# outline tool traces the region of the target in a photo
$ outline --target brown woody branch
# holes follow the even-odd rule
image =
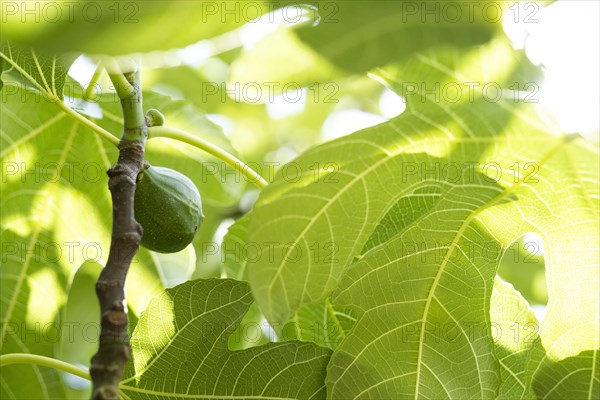
[[[132,259],[138,249],[142,234],[142,228],[134,219],[134,200],[136,181],[138,175],[142,169],[147,129],[142,106],[142,98],[138,72],[124,75],[131,86],[128,91],[118,90],[123,111],[124,121],[124,132],[119,145],[119,157],[116,165],[108,170],[109,181],[108,185],[111,193],[113,208],[113,224],[110,250],[107,262],[98,279],[96,289],[101,311],[101,329],[98,352],[93,356],[90,371],[93,383],[92,400],[119,399],[119,385],[125,366],[129,359],[131,351],[128,334],[128,319],[124,288],[126,276]],[[122,75],[117,79],[113,79],[113,83],[123,82]]]

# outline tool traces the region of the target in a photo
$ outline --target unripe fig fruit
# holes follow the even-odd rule
[[[161,167],[148,166],[140,175],[136,186],[134,208],[136,221],[143,227],[143,235],[141,241],[141,245],[150,250],[163,253],[173,253],[181,250],[191,243],[204,218],[202,211],[201,197],[194,183],[184,175],[172,169]]]

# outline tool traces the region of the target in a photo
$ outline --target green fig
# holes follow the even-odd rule
[[[163,253],[173,253],[181,250],[191,243],[204,218],[199,191],[191,180],[184,175],[172,169],[161,167],[148,166],[140,175],[136,186],[134,208],[136,221],[142,226],[143,230],[141,245],[150,250]]]

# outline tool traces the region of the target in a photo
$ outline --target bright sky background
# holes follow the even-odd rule
[[[540,90],[540,101],[551,110],[564,130],[568,132],[578,132],[588,137],[594,137],[597,141],[600,128],[600,79],[600,1],[586,1],[560,0],[537,12],[534,17],[538,22],[515,24],[512,18],[505,18],[504,23],[505,30],[517,48],[525,48],[527,55],[533,63],[543,67],[545,78]]]

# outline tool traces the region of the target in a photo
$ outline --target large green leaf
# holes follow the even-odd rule
[[[66,288],[72,271],[81,264],[88,250],[95,256],[106,242],[90,233],[102,231],[102,223],[92,206],[92,197],[100,206],[106,197],[99,187],[106,187],[97,161],[99,154],[106,154],[106,149],[90,135],[80,137],[77,123],[70,120],[49,101],[60,101],[66,72],[73,58],[42,57],[30,52],[4,46],[1,53],[3,76],[1,118],[2,122],[0,159],[3,167],[1,188],[2,208],[2,259],[0,270],[1,353],[33,353],[52,357],[62,334],[68,328],[56,317],[65,302]],[[56,371],[29,365],[17,365],[2,368],[1,398],[64,398],[65,394],[60,377]],[[77,207],[69,207],[75,201],[79,202]]]
[[[284,326],[277,325],[273,327],[280,340],[293,340],[297,339],[316,343],[324,347],[335,349],[355,323],[356,319],[352,309],[336,309],[327,301],[326,303],[306,305],[300,309],[292,320]],[[261,254],[256,244],[247,242],[249,217],[246,215],[235,222],[229,229],[223,240],[224,273],[228,277],[244,281],[248,281],[248,272],[246,268],[248,259],[253,259]]]
[[[270,321],[284,323],[306,304],[323,301],[334,288],[333,306],[354,307],[360,314],[356,325],[333,354],[328,373],[328,392],[333,398],[394,397],[496,397],[500,386],[501,370],[491,340],[489,305],[500,254],[522,235],[533,231],[543,237],[550,301],[539,333],[546,352],[542,365],[587,351],[579,361],[592,371],[598,336],[599,283],[597,266],[598,197],[598,149],[573,136],[565,136],[531,104],[512,97],[515,93],[505,90],[503,99],[493,99],[477,89],[471,97],[466,91],[452,102],[420,89],[408,101],[407,111],[389,122],[312,149],[293,162],[306,174],[297,182],[288,182],[283,173],[264,191],[250,217],[248,241],[262,244],[262,256],[258,262],[248,262],[249,280],[260,307]],[[400,95],[413,82],[458,86],[471,82],[508,88],[524,69],[516,60],[506,63],[506,47],[496,43],[473,54],[440,52],[420,56],[406,65],[382,70],[381,75]],[[325,171],[317,179],[309,165],[335,162],[337,174]],[[445,337],[435,329],[453,326]],[[327,245],[335,252],[315,252]],[[471,323],[484,329],[466,330]],[[569,386],[569,374],[565,374],[564,387]],[[595,380],[588,375],[590,392]]]
[[[555,215],[569,215],[573,208],[591,211],[583,206],[578,196],[561,193],[561,201],[541,182],[565,162],[561,155],[570,151],[585,152],[583,143],[569,144],[559,141],[538,156],[539,181],[533,182],[527,174],[501,191],[496,191],[485,182],[473,180],[459,182],[443,194],[434,207],[422,215],[417,222],[404,228],[390,241],[368,253],[357,263],[349,267],[333,299],[334,304],[356,307],[363,313],[352,331],[333,356],[328,375],[329,390],[333,397],[365,396],[385,397],[400,393],[400,397],[456,397],[493,398],[497,395],[500,371],[488,338],[492,333],[485,329],[468,331],[469,325],[488,327],[487,311],[493,279],[499,259],[486,255],[486,246],[504,249],[524,230],[534,230],[548,238],[556,227]],[[597,322],[593,322],[597,307],[598,288],[593,286],[583,294],[579,293],[573,293],[567,298],[561,296],[562,312],[549,313],[541,330],[542,339],[549,357],[563,344],[563,354],[577,354],[584,349],[597,349]],[[564,249],[563,244],[548,242],[554,254],[571,258],[571,263],[547,263],[548,270],[555,273],[575,269],[572,258],[579,258],[587,265],[576,272],[589,282],[596,281],[598,272],[589,269],[589,258],[594,250]],[[585,365],[588,370],[581,379],[587,378],[588,386],[594,384],[594,361],[591,353],[568,365],[573,372]],[[593,229],[596,220],[579,217],[578,230]],[[577,378],[561,371],[564,386],[574,386],[570,381]],[[373,371],[367,379],[357,380],[353,376],[366,369]],[[548,215],[540,215],[541,202],[551,204]],[[557,283],[551,275],[548,280],[556,286],[570,286],[564,279]],[[519,153],[514,144],[504,150],[513,157]],[[387,363],[381,364],[381,356],[393,344],[394,351],[383,357]],[[571,218],[558,228],[563,232],[573,223]],[[454,327],[447,336],[443,335],[445,327]],[[564,178],[574,184],[575,180],[567,174]],[[495,160],[506,157],[495,152]],[[510,167],[506,159],[503,170]],[[463,145],[460,152],[469,153]]]
[[[177,0],[96,2],[98,1],[85,0],[76,2],[38,2],[30,4],[3,1],[3,36],[21,45],[33,47],[43,51],[54,52],[79,51],[88,53],[117,54],[124,54],[182,47],[200,40],[209,38],[236,28],[268,11],[272,7],[262,2],[253,2],[250,6],[241,1],[231,2],[194,1]]]
[[[297,31],[301,40],[340,67],[354,73],[367,71],[374,67],[386,64],[391,60],[400,60],[414,53],[423,51],[432,46],[438,46],[448,43],[458,47],[481,44],[491,39],[500,24],[503,5],[488,1],[479,2],[475,4],[464,1],[455,2],[450,6],[435,2],[417,2],[403,0],[399,1],[339,1],[322,4],[316,3],[321,19],[316,28],[304,27]],[[500,14],[488,16],[483,11],[491,7]]]
[[[309,343],[288,342],[271,344],[233,352],[227,349],[228,337],[239,323],[253,301],[247,283],[230,280],[209,279],[192,281],[168,290],[153,300],[143,314],[131,340],[133,353],[120,386],[123,397],[141,399],[213,398],[295,399],[325,398],[325,370],[331,351]]]
[[[485,180],[482,175],[474,174],[468,178],[451,185],[428,180],[407,183],[407,195],[428,195],[432,190],[422,191],[429,186],[437,186],[440,195],[436,204],[383,245],[374,249],[349,268],[333,297],[334,304],[357,307],[362,313],[354,328],[333,356],[328,375],[328,386],[332,397],[350,398],[354,397],[441,398],[494,398],[499,384],[498,368],[487,333],[488,317],[486,313],[495,272],[492,263],[484,258],[478,244],[492,239],[471,226],[474,219],[488,206],[506,198],[500,187]],[[430,167],[435,164],[430,160],[413,157],[403,162],[416,161]],[[352,379],[361,370],[371,371],[363,380]],[[480,328],[469,333],[465,327],[471,324]],[[388,169],[398,171],[401,166],[392,164]],[[468,176],[467,171],[461,171],[461,175]],[[393,194],[395,188],[387,185]],[[473,248],[465,249],[471,244],[476,244]]]
[[[248,262],[251,284],[261,307],[271,321],[286,322],[302,304],[323,300],[336,285],[343,270],[349,261],[417,221],[421,215],[431,210],[447,191],[453,190],[453,185],[480,175],[473,163],[485,164],[485,153],[501,134],[515,139],[511,146],[519,146],[518,140],[535,140],[541,142],[540,151],[551,148],[558,140],[526,120],[521,120],[516,112],[522,104],[507,101],[497,104],[486,101],[480,96],[471,103],[468,92],[451,108],[443,102],[422,98],[419,89],[408,100],[409,110],[389,122],[316,147],[294,160],[292,164],[302,175],[291,180],[285,168],[281,168],[274,182],[264,190],[250,216],[248,242],[262,246],[262,251]],[[402,82],[439,82],[443,84],[462,84],[463,80],[451,74],[454,70],[470,68],[470,78],[463,81],[479,82],[484,77],[503,79],[506,69],[512,70],[516,61],[505,44],[499,44],[490,50],[491,56],[509,57],[503,65],[469,63],[470,53],[433,53],[427,57],[422,55],[399,70],[381,71],[391,80],[391,74],[402,75],[399,82],[390,82],[398,92],[403,92]],[[440,178],[444,166],[449,163],[456,168],[446,173],[458,174],[450,184]],[[396,231],[383,235],[385,227],[380,224],[390,224]],[[519,137],[515,129],[529,129],[528,136]],[[512,120],[526,125],[506,128]],[[488,187],[496,182],[487,178]],[[395,224],[394,217],[402,220]]]

